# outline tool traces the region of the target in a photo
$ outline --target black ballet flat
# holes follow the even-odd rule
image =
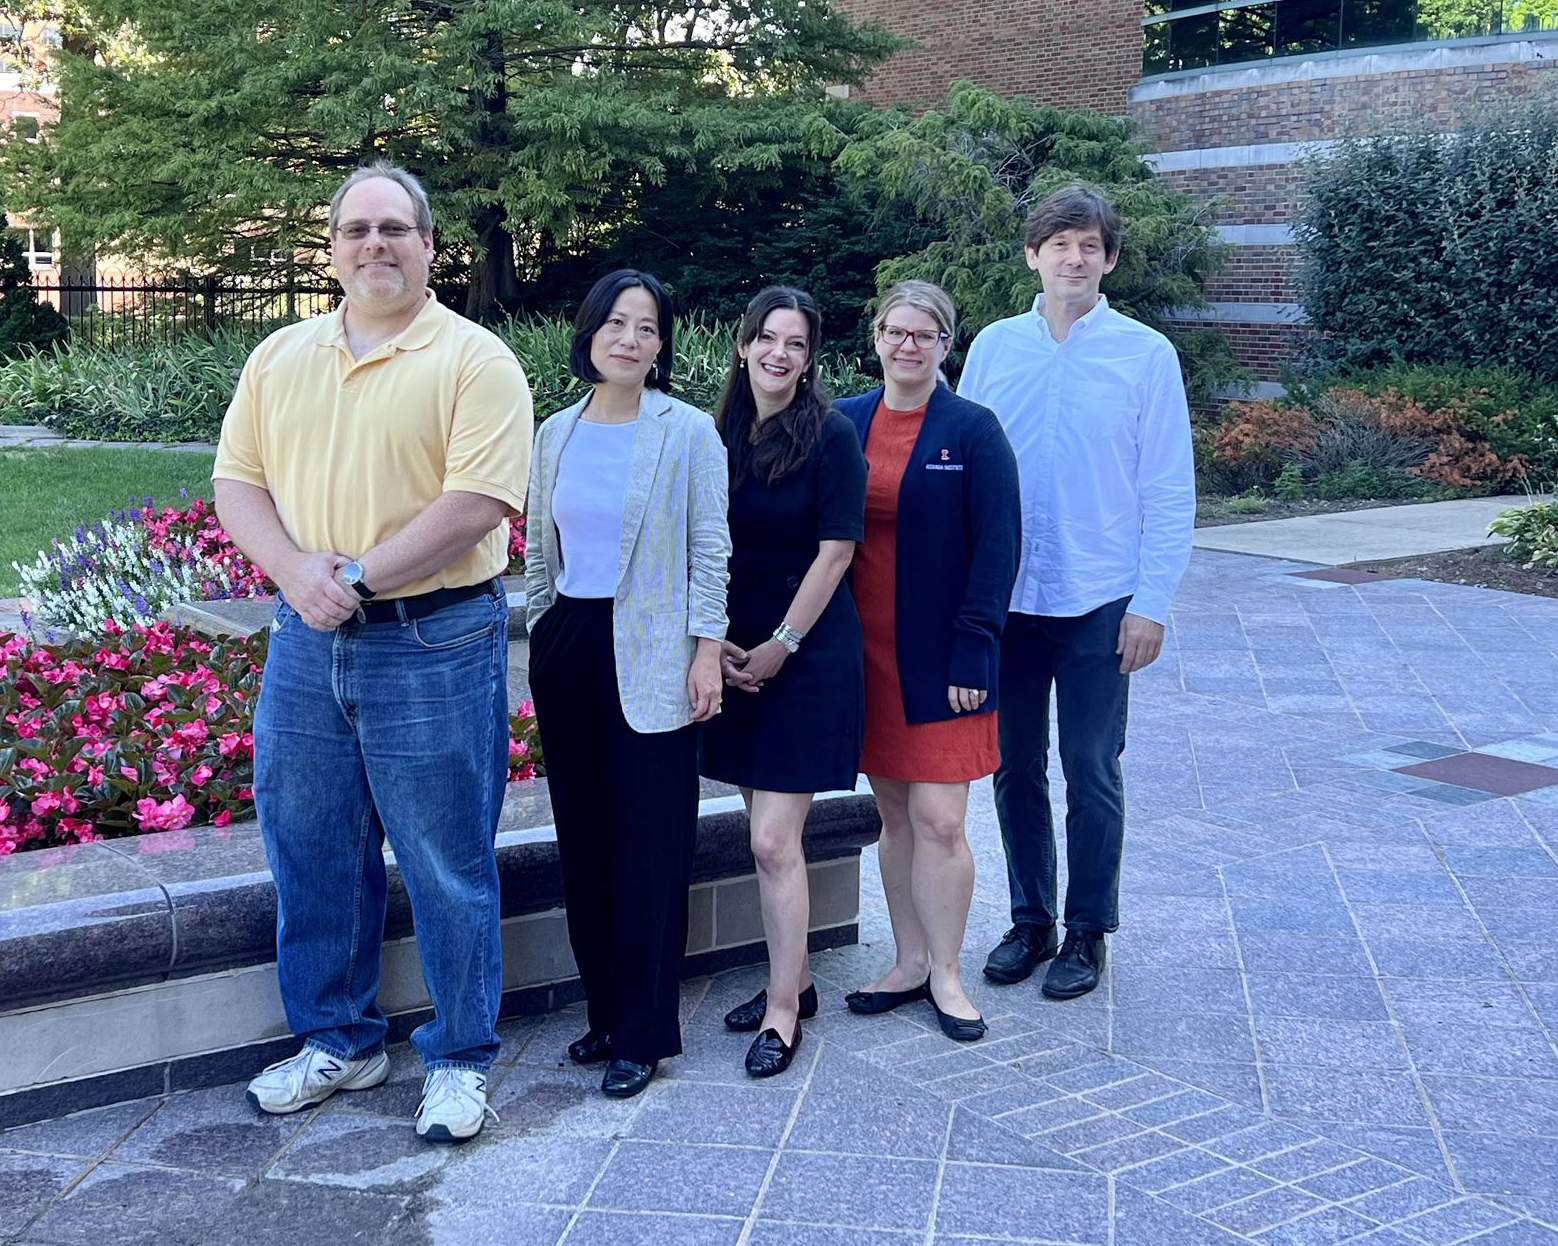
[[[766,989],[726,1013],[723,1019],[726,1028],[738,1032],[749,1032],[757,1030],[766,1012]],[[818,998],[814,982],[800,993],[798,998],[799,1018],[804,1020],[814,1018],[818,1010]]]
[[[888,1012],[906,1004],[928,998],[929,978],[918,987],[903,991],[855,991],[845,996],[845,1003],[851,1011],[861,1015],[875,1015]]]
[[[802,1039],[802,1028],[797,1019],[791,1043],[786,1045],[773,1027],[765,1029],[755,1038],[746,1055],[744,1065],[747,1073],[754,1078],[765,1078],[778,1075],[789,1068]]]
[[[604,1075],[601,1089],[604,1094],[611,1097],[626,1098],[635,1096],[645,1089],[657,1071],[657,1061],[642,1064],[622,1059],[613,1059],[608,1066]]]
[[[580,1065],[590,1065],[610,1058],[612,1039],[609,1033],[593,1030],[588,1030],[583,1036],[568,1045],[567,1052],[569,1059]]]
[[[984,1037],[987,1032],[987,1025],[982,1016],[977,1016],[973,1019],[956,1017],[943,1011],[936,1002],[927,984],[925,997],[930,1003],[937,1016],[941,1029],[947,1037],[962,1042],[976,1041]]]

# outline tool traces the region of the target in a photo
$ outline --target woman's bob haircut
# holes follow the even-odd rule
[[[671,389],[673,356],[673,310],[670,298],[659,280],[650,273],[631,269],[620,269],[603,276],[592,287],[582,302],[575,317],[573,337],[569,354],[569,370],[580,380],[593,384],[602,379],[590,360],[591,339],[605,322],[618,298],[624,290],[636,287],[646,289],[656,305],[660,336],[660,350],[645,382],[646,386],[669,393]]]

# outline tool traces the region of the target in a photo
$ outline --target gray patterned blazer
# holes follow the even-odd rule
[[[726,589],[731,545],[727,523],[728,475],[726,451],[709,414],[647,386],[641,397],[626,490],[613,616],[615,663],[624,717],[633,729],[646,734],[685,727],[692,718],[686,683],[698,638],[724,639],[727,630]],[[562,552],[552,516],[552,497],[562,451],[585,405],[586,398],[545,419],[537,433],[529,481],[525,578],[528,626],[532,627],[556,599]]]

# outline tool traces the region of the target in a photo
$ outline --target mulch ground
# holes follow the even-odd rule
[[[1558,576],[1539,569],[1528,569],[1504,555],[1500,547],[1481,547],[1401,558],[1349,564],[1361,569],[1378,571],[1401,577],[1425,579],[1469,586],[1558,598]]]

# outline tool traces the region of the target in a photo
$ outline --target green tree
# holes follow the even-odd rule
[[[8,359],[32,350],[41,350],[66,339],[69,331],[68,323],[55,308],[38,300],[21,243],[17,235],[6,229],[4,217],[0,215],[0,359]]]
[[[428,185],[444,247],[468,258],[467,314],[490,316],[518,307],[523,271],[546,248],[564,245],[591,206],[625,201],[636,187],[661,185],[680,167],[716,156],[731,169],[773,167],[797,141],[803,117],[827,83],[856,83],[899,43],[878,28],[853,26],[831,0],[748,0],[716,6],[694,0],[226,0],[74,0],[76,25],[96,55],[60,53],[58,79],[70,109],[38,144],[7,143],[0,150],[0,174],[15,205],[58,223],[62,232],[132,256],[171,257],[194,266],[231,268],[248,237],[265,237],[268,249],[308,249],[323,243],[321,201],[346,169],[380,156],[411,167]]]
[[[1038,281],[1023,259],[1022,228],[1027,213],[1049,193],[1077,180],[1096,185],[1126,221],[1126,240],[1117,268],[1102,283],[1112,306],[1167,333],[1179,349],[1193,401],[1205,401],[1242,374],[1221,332],[1171,319],[1176,309],[1204,307],[1203,282],[1221,265],[1226,249],[1211,226],[1212,207],[1163,188],[1141,158],[1132,122],[1089,112],[1065,112],[1018,97],[1008,99],[961,80],[952,87],[944,108],[913,116],[897,109],[865,116],[852,136],[817,118],[812,135],[824,150],[836,150],[838,166],[862,193],[873,196],[882,211],[907,210],[935,229],[935,241],[882,262],[875,271],[879,289],[911,276],[938,281],[953,297],[969,335],[1032,304]]]

